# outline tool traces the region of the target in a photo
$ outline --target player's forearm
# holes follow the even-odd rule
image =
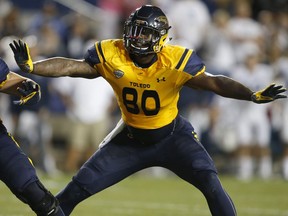
[[[86,63],[81,60],[72,59],[61,57],[53,57],[55,58],[51,58],[43,60],[38,61],[33,63],[34,67],[33,71],[30,73],[35,74],[47,77],[59,77],[63,76],[78,77],[89,77],[94,76],[94,77],[98,74],[92,72],[92,68]]]
[[[247,87],[240,83],[228,77],[221,75],[213,75],[209,73],[206,72],[192,78],[185,83],[186,86],[196,89],[199,89],[211,91],[219,95],[224,97],[251,101],[251,96],[253,92]]]
[[[34,67],[33,71],[30,73],[42,76],[51,77],[68,76],[72,73],[73,69],[73,65],[69,59],[58,57],[54,57],[56,58],[51,58],[43,60],[37,61],[33,63]]]
[[[214,76],[214,86],[212,90],[217,94],[222,96],[225,97],[243,100],[251,101],[251,95],[253,94],[252,90],[247,87],[244,85],[228,77],[219,75],[220,76]]]

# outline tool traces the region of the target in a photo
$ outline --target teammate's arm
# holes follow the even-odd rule
[[[5,82],[4,80],[0,89],[0,92],[17,96],[20,96],[18,91],[16,90],[20,87],[21,87],[23,80],[24,82],[27,78],[21,76],[13,72],[9,71],[9,74],[8,72]]]
[[[91,67],[88,63],[83,60],[72,59],[68,58],[60,57],[56,57],[34,62],[33,63],[29,52],[29,48],[27,44],[21,41],[22,40],[16,41],[14,39],[13,43],[9,44],[14,54],[14,57],[20,69],[25,72],[40,75],[40,76],[53,77],[68,76],[72,77],[95,78],[99,76],[99,74],[95,68]]]
[[[40,101],[41,97],[41,93],[40,86],[34,81],[25,77],[23,77],[15,73],[10,71],[8,75],[7,74],[7,79],[4,84],[0,90],[1,92],[12,95],[18,96],[20,98],[17,100],[13,101],[14,104],[19,105],[32,105],[36,104]]]
[[[280,86],[273,84],[262,90],[254,92],[250,89],[244,85],[226,76],[220,75],[212,75],[206,72],[194,77],[193,77],[184,84],[191,88],[205,90],[213,91],[215,93],[224,97],[232,98],[242,100],[252,101],[256,103],[265,103],[281,98],[287,98],[287,95],[280,94],[287,90],[280,85]]]
[[[0,72],[1,76],[0,91],[7,94],[14,95],[19,97],[19,100],[14,101],[14,104],[21,105],[25,104],[26,105],[33,105],[37,103],[41,98],[41,94],[40,87],[37,83],[32,80],[25,77],[19,75],[9,70],[9,69],[6,63],[0,57]]]

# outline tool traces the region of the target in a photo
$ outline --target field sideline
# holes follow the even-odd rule
[[[136,174],[112,187],[91,197],[76,207],[75,212],[70,216],[131,216],[209,216],[208,207],[204,198],[200,192],[183,181],[173,176],[165,178],[156,178],[141,174]],[[224,176],[220,176],[223,185],[231,196],[237,208],[238,216],[288,216],[288,182],[278,178],[274,180],[266,181],[255,179],[250,182],[241,182],[233,177]],[[19,216],[34,215],[27,206],[22,203],[9,191],[1,181],[0,186],[0,216]],[[61,176],[50,178],[40,175],[43,182],[53,193],[57,193],[60,189],[64,187],[69,180],[70,176]]]

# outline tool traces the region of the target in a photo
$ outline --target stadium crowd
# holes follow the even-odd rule
[[[171,43],[178,44],[195,49],[204,60],[208,71],[213,74],[225,74],[256,90],[274,82],[288,86],[288,0],[282,0],[160,0],[145,0],[137,1],[123,0],[65,1],[39,1],[37,6],[33,1],[0,0],[0,55],[8,64],[11,69],[20,73],[8,44],[14,39],[21,38],[29,44],[32,59],[37,60],[55,56],[62,56],[81,59],[84,51],[96,41],[111,38],[122,37],[123,29],[123,22],[134,9],[144,4],[153,4],[162,8],[167,15],[171,25]],[[32,158],[37,168],[49,174],[53,174],[59,170],[65,172],[74,172],[87,159],[118,120],[119,114],[111,88],[102,79],[95,81],[66,78],[56,78],[50,79],[32,75],[30,76],[42,86],[42,101],[37,105],[23,109],[12,104],[13,98],[7,95],[0,95],[0,111],[4,122],[17,139],[21,140],[23,150]],[[190,90],[183,87],[179,104],[181,114],[189,118],[194,125],[200,139],[215,161],[218,168],[224,173],[236,175],[239,179],[248,180],[255,176],[266,179],[278,176],[288,179],[288,100],[282,100],[264,105],[257,105],[220,97],[210,93]],[[98,89],[92,90],[95,85]]]

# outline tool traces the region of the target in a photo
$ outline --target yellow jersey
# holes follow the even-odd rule
[[[146,68],[142,68],[138,66],[130,59],[129,55],[124,46],[122,39],[98,41],[89,49],[85,55],[85,61],[95,68],[102,77],[112,86],[125,123],[133,127],[143,129],[156,129],[164,126],[172,122],[178,113],[178,109],[177,105],[179,97],[179,93],[184,84],[194,76],[196,76],[205,71],[205,65],[193,50],[174,45],[166,45],[157,55],[157,60],[150,66]]]

